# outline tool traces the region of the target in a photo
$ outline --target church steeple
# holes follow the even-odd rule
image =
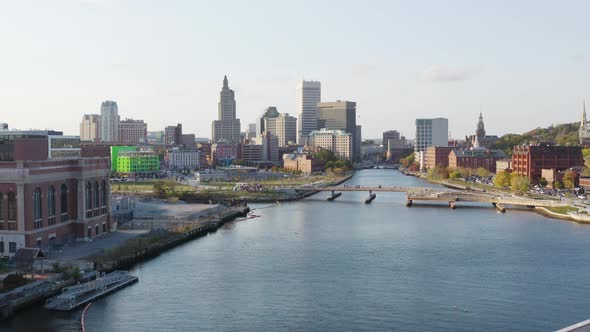
[[[587,124],[587,118],[585,104],[585,99],[583,102],[583,112],[582,117],[581,128],[585,128]]]
[[[482,113],[480,112],[478,124],[477,125],[476,136],[481,138],[485,137],[485,133],[486,134],[484,125]]]

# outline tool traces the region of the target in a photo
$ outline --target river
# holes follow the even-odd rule
[[[590,318],[590,285],[585,281],[590,274],[590,227],[564,221],[548,219],[527,211],[509,210],[504,215],[487,205],[459,204],[456,211],[442,205],[415,204],[412,208],[405,207],[404,193],[378,193],[375,201],[368,206],[363,203],[366,193],[345,193],[334,202],[325,202],[326,192],[303,200],[278,206],[260,205],[252,206],[260,217],[229,223],[215,233],[180,246],[154,259],[136,266],[131,272],[140,277],[138,283],[99,300],[90,307],[87,317],[87,331],[431,331],[550,331]],[[22,331],[79,331],[80,310],[72,313],[55,313],[36,308],[24,312],[14,319],[0,325],[1,330]],[[345,184],[415,186],[430,185],[419,179],[405,176],[394,170],[367,170],[359,172]]]

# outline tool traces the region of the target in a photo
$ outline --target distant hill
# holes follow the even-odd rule
[[[579,145],[579,135],[578,133],[580,122],[575,122],[573,123],[553,125],[546,128],[537,128],[523,134],[507,134],[503,136],[494,144],[493,148],[504,150],[508,155],[512,155],[513,146],[528,143],[550,142],[557,145],[574,146]]]

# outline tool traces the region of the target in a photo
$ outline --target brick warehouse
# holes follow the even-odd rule
[[[0,146],[7,151],[0,162],[0,256],[13,256],[17,249],[25,247],[37,247],[44,248],[74,240],[86,240],[110,231],[110,160],[106,158],[76,158],[56,160],[49,160],[43,150],[43,145],[46,151],[47,139],[40,137],[17,138],[1,142]]]
[[[584,159],[581,151],[581,147],[571,146],[555,146],[544,144],[546,145],[527,145],[515,146],[512,158],[512,171],[518,174],[526,176],[534,180],[538,180],[541,178],[543,169],[553,169],[560,171],[568,169],[572,167],[584,165]]]

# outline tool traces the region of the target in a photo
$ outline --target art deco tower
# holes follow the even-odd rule
[[[212,126],[212,139],[214,143],[220,142],[233,143],[240,143],[240,120],[236,118],[236,104],[234,91],[229,88],[227,76],[224,76],[223,85],[220,95],[220,100],[218,104],[218,120],[213,121]]]

